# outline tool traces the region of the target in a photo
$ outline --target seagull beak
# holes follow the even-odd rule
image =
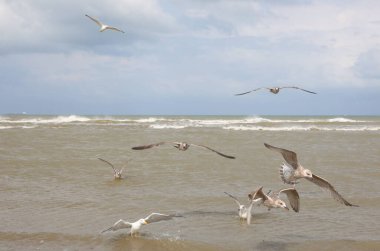
[[[283,208],[289,211],[289,208],[286,206]]]

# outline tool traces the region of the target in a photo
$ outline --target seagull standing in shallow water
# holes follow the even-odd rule
[[[296,153],[292,151],[281,148],[275,147],[268,144],[264,143],[265,147],[271,150],[281,153],[286,163],[283,163],[280,170],[280,175],[283,182],[287,184],[291,184],[295,187],[298,179],[304,178],[311,182],[328,191],[329,191],[333,198],[339,202],[347,206],[357,206],[350,203],[342,197],[328,181],[314,174],[308,169],[305,168],[298,162]]]
[[[252,218],[251,211],[253,206],[255,202],[261,201],[261,198],[259,198],[255,200],[251,200],[251,202],[248,208],[244,205],[240,203],[240,202],[237,198],[230,194],[226,192],[223,192],[230,197],[235,201],[238,206],[238,214],[240,219],[243,220],[247,220],[247,224],[250,224],[251,222],[251,216]]]
[[[258,88],[242,93],[235,94],[235,96],[245,95],[246,94],[250,93],[254,91],[257,91],[261,89],[268,89],[271,93],[276,94],[278,94],[281,89],[288,88],[296,89],[301,90],[305,92],[311,93],[313,94],[317,94],[314,92],[310,91],[294,86],[286,86],[284,87],[262,87]]]
[[[283,189],[279,191],[276,193],[272,193],[271,195],[267,194],[264,194],[262,190],[263,187],[260,187],[259,189],[249,194],[248,196],[251,201],[256,201],[261,199],[263,205],[267,207],[268,211],[272,208],[283,208],[287,210],[289,210],[289,209],[284,201],[282,201],[279,197],[281,193],[285,193],[287,196],[291,206],[295,212],[299,212],[299,207],[300,202],[299,195],[295,188],[291,188]]]
[[[233,156],[226,155],[211,148],[203,145],[191,144],[184,142],[160,142],[158,143],[134,147],[131,148],[134,150],[143,150],[148,149],[153,147],[158,146],[165,144],[171,144],[176,148],[181,151],[185,151],[191,146],[201,147],[214,152],[221,156],[225,157],[226,158],[235,159],[235,157]]]
[[[117,31],[120,32],[125,33],[125,32],[115,27],[107,25],[92,17],[86,14],[85,16],[89,18],[93,21],[100,27],[99,32],[102,32],[108,29],[111,30]]]
[[[114,178],[117,179],[122,179],[122,176],[123,168],[122,168],[119,170],[115,168],[114,167],[111,163],[101,158],[98,158],[99,160],[104,162],[111,166],[114,172]]]
[[[121,219],[114,224],[114,225],[109,228],[102,231],[101,233],[103,233],[109,231],[116,231],[120,229],[131,228],[130,235],[132,236],[137,235],[139,231],[142,226],[147,224],[171,219],[174,217],[182,217],[180,216],[173,215],[169,215],[158,213],[151,213],[150,215],[145,218],[140,219],[133,223],[125,221]]]

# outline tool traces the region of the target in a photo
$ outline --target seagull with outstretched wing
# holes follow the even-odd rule
[[[140,146],[132,147],[133,150],[143,150],[148,149],[165,144],[170,144],[176,148],[181,151],[185,151],[191,146],[193,146],[203,148],[211,151],[217,153],[217,154],[226,158],[232,159],[236,159],[235,158],[234,156],[227,155],[213,149],[207,146],[203,145],[195,144],[191,144],[184,142],[160,142],[158,143]]]
[[[110,162],[101,158],[98,158],[98,160],[99,160],[109,165],[110,165],[114,172],[114,178],[117,179],[122,179],[122,175],[123,169],[122,167],[120,170],[115,168]]]
[[[111,30],[117,31],[122,33],[126,33],[125,32],[115,27],[107,25],[101,22],[97,19],[90,16],[86,14],[85,16],[89,18],[93,21],[100,27],[99,32],[102,32],[108,29]]]
[[[299,194],[295,188],[288,188],[280,190],[277,192],[269,194],[269,193],[265,194],[262,190],[263,187],[260,187],[260,188],[253,192],[248,195],[249,199],[252,201],[256,200],[261,199],[263,205],[267,207],[269,212],[270,208],[283,208],[287,210],[289,210],[289,209],[284,201],[280,199],[280,194],[282,193],[286,194],[292,208],[295,212],[299,212],[300,204]]]
[[[333,198],[342,204],[349,206],[358,206],[352,204],[343,198],[343,196],[339,194],[333,186],[326,180],[314,174],[308,169],[305,168],[298,162],[297,155],[295,152],[285,149],[277,147],[264,143],[265,147],[281,154],[286,162],[287,163],[283,163],[280,169],[280,176],[284,183],[291,184],[294,186],[297,184],[296,180],[303,178],[307,179],[309,181],[330,192]]]
[[[289,88],[296,89],[306,92],[314,94],[318,94],[317,93],[303,89],[299,87],[295,86],[286,86],[282,87],[262,87],[251,90],[246,92],[235,94],[235,96],[238,96],[248,94],[252,92],[257,91],[261,89],[266,89],[270,91],[270,92],[274,94],[278,94],[281,89]]]
[[[170,220],[175,217],[182,217],[178,215],[169,215],[158,213],[151,213],[150,215],[144,218],[138,220],[132,223],[121,219],[118,221],[112,226],[102,231],[102,233],[109,231],[116,231],[122,229],[130,228],[130,235],[132,236],[137,235],[142,225],[146,225],[152,223],[161,221]]]
[[[262,200],[261,199],[261,198],[255,200],[251,200],[251,202],[249,206],[247,208],[245,205],[241,204],[239,200],[234,196],[226,192],[223,192],[230,197],[235,201],[238,206],[238,214],[240,219],[243,220],[247,220],[247,224],[250,224],[251,222],[252,213],[251,213],[253,205],[257,202]]]

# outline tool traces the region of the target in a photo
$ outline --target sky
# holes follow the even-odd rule
[[[0,0],[0,114],[22,113],[33,114],[122,115],[380,115],[380,0],[261,0],[143,0]],[[283,89],[276,96],[263,89],[241,97],[233,95],[260,87],[289,86],[295,85],[316,92],[316,95],[292,89]],[[98,18],[105,23],[123,29],[125,33],[111,31],[99,32],[99,27],[84,14]]]

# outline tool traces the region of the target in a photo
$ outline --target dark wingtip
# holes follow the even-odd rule
[[[264,142],[264,146],[267,148],[271,147],[270,146],[269,144],[265,143]]]
[[[137,150],[142,150],[146,148],[139,146],[137,147],[133,147],[130,149]]]
[[[242,93],[234,94],[234,96],[238,96],[247,94],[251,92],[251,91]]]
[[[346,206],[359,207],[361,207],[359,205],[355,205],[350,203],[345,204]]]

